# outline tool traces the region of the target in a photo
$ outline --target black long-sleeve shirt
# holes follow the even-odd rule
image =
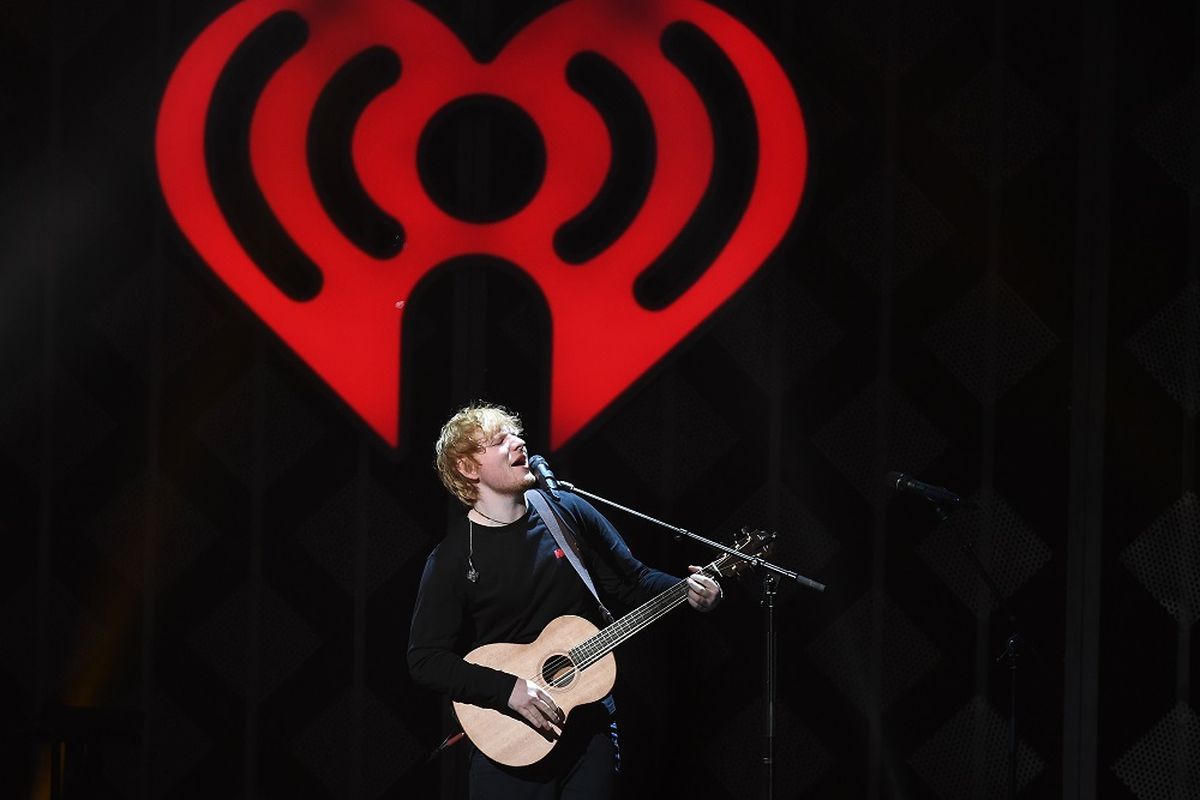
[[[427,558],[415,606],[408,649],[409,669],[415,681],[459,701],[504,710],[517,676],[463,661],[462,656],[479,645],[500,642],[524,644],[535,640],[547,623],[564,614],[580,615],[604,627],[598,605],[536,511],[530,508],[521,519],[501,527],[473,526],[473,563],[479,575],[476,583],[468,580],[469,521],[464,517]],[[566,493],[558,507],[577,536],[584,562],[602,599],[632,609],[681,580],[638,562],[613,526],[586,501]]]

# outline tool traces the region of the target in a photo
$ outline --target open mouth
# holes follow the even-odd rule
[[[525,455],[520,455],[512,462],[511,466],[519,467],[523,466],[527,466],[527,459]]]

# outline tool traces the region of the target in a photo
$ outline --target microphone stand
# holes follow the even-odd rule
[[[1018,664],[1023,646],[1040,659],[1036,649],[1023,638],[1019,621],[975,551],[960,537],[956,536],[960,548],[964,551],[998,607],[1008,618],[1011,634],[1007,639],[1004,651],[995,661],[999,662],[1007,660],[1009,668],[1009,707],[1010,715],[1007,734],[1008,760],[1008,799],[1015,800],[1017,793],[1017,730]],[[941,522],[946,522],[950,515],[941,502],[927,497],[934,506],[935,512]],[[975,503],[963,503],[955,498],[956,502],[949,503],[952,509],[962,506],[979,508]]]
[[[763,567],[767,572],[763,580],[764,598],[762,604],[764,609],[765,647],[764,681],[765,689],[764,730],[764,753],[762,761],[765,771],[765,795],[768,800],[774,800],[775,711],[777,687],[777,632],[774,619],[776,588],[780,577],[791,579],[800,585],[821,593],[827,588],[824,584],[755,556],[750,556],[681,527],[675,526],[610,500],[581,489],[567,481],[557,480],[557,487],[605,504],[671,531],[679,538],[686,537],[719,551],[739,558],[753,566]]]
[[[764,639],[765,645],[764,670],[765,704],[764,713],[764,752],[763,756],[765,792],[766,800],[774,800],[774,773],[775,737],[777,681],[777,633],[774,619],[776,588],[779,578],[770,572],[763,576]]]

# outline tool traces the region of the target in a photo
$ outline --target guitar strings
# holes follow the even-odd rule
[[[686,601],[687,583],[686,579],[669,588],[637,610],[627,615],[569,651],[568,656],[557,655],[547,662],[543,675],[527,678],[550,688],[561,689],[572,681],[578,673],[597,662],[622,643],[650,624],[656,621]],[[574,663],[574,667],[550,681],[546,680],[545,673],[554,674],[563,666]],[[709,567],[700,572],[710,577]]]
[[[638,610],[629,614],[606,628],[571,651],[581,669],[591,665],[648,625],[665,615],[686,601],[687,591],[685,580],[668,589]]]
[[[598,660],[620,644],[686,601],[687,593],[687,583],[686,579],[666,590],[639,609],[632,612],[603,630],[573,650],[572,655],[578,654],[580,668],[585,668]],[[699,573],[709,577],[714,577],[715,563],[705,568]]]
[[[556,655],[544,665],[541,675],[528,679],[555,689],[560,689],[572,682],[580,672],[597,662],[622,643],[687,600],[687,578],[666,590],[639,608],[611,624],[569,651],[567,656]],[[714,579],[721,576],[717,566],[719,562],[714,562],[696,573]],[[556,676],[550,680],[546,680],[547,674]],[[559,674],[565,665],[567,669]]]
[[[611,624],[569,651],[567,656],[556,655],[543,666],[542,675],[530,679],[553,688],[561,688],[572,682],[580,672],[597,662],[622,643],[650,624],[656,621],[687,600],[687,578],[666,590],[639,608]],[[722,576],[718,565],[729,557],[724,557],[695,573],[714,579]],[[555,676],[547,682],[546,675]]]
[[[638,609],[603,629],[595,635],[569,651],[568,656],[557,655],[545,664],[542,675],[531,679],[557,689],[562,688],[572,682],[578,673],[597,662],[620,644],[686,601],[687,597],[687,579],[669,588]],[[712,578],[716,577],[715,564],[707,566],[697,574]],[[546,680],[547,675],[555,676],[550,680]],[[566,670],[560,673],[565,665]]]

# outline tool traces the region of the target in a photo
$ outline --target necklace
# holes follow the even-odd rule
[[[468,513],[468,531],[469,535],[467,563],[468,567],[466,578],[473,583],[477,582],[479,574],[473,563],[473,523]],[[512,524],[511,522],[503,522],[492,517],[473,507],[472,510],[484,518],[501,526],[506,526]]]
[[[494,518],[484,513],[477,508],[471,508],[478,514],[488,520],[497,524],[497,525],[504,526],[511,524],[517,520],[513,520],[512,522],[504,522]]]
[[[479,574],[473,564],[473,524],[468,516],[469,530],[469,548],[467,560],[468,568],[466,575],[467,579],[473,583],[477,582]]]

